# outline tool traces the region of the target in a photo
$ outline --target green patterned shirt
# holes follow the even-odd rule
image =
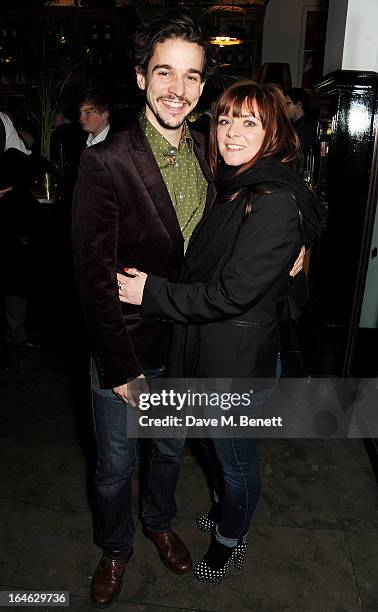
[[[195,227],[200,220],[204,210],[208,185],[193,149],[193,139],[185,122],[179,146],[175,147],[169,143],[163,135],[149,122],[143,112],[140,116],[140,122],[148,140],[173,204],[184,239],[186,249],[188,242]]]

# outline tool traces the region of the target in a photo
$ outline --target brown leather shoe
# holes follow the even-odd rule
[[[111,605],[116,599],[122,587],[123,581],[123,576],[126,568],[127,562],[131,555],[125,558],[111,558],[104,555],[100,561],[93,575],[91,586],[91,603],[96,607],[101,608],[105,608]]]
[[[190,571],[192,567],[192,561],[185,545],[179,537],[179,536],[172,531],[164,532],[163,533],[151,531],[145,527],[144,531],[145,535],[154,543],[161,559],[168,569],[177,574],[183,574]]]

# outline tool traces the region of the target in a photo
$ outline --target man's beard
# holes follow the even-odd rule
[[[158,113],[156,113],[155,116],[161,126],[166,129],[171,129],[173,130],[178,128],[182,126],[186,120],[186,116],[178,120],[178,122],[174,125],[173,125],[169,123]],[[174,118],[171,119],[174,120]]]
[[[167,121],[167,119],[163,117],[157,109],[153,109],[147,99],[147,104],[161,126],[165,129],[170,129],[174,130],[177,129],[183,125],[189,112],[189,110],[185,115],[185,116],[179,119],[174,117]],[[187,104],[190,110],[191,105],[190,100],[183,99],[182,101]],[[169,121],[178,121],[174,124],[168,122]]]

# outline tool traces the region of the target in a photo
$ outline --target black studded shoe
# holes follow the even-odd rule
[[[232,548],[223,545],[213,538],[209,549],[202,560],[194,565],[193,572],[195,577],[199,582],[214,583],[220,582],[225,576],[233,560],[235,567],[240,572],[243,568],[244,558],[247,548],[247,543],[240,544]]]
[[[196,519],[196,523],[199,530],[206,533],[213,534],[215,531],[216,524],[214,520],[211,519],[209,514],[207,513],[201,513]]]
[[[220,514],[220,507],[218,503],[213,499],[211,510],[207,513],[202,513],[196,518],[196,522],[198,529],[206,533],[213,534],[215,533],[216,524],[218,521]]]

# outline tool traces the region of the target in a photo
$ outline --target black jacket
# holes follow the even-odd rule
[[[304,241],[320,232],[321,216],[316,199],[282,163],[265,161],[241,179],[232,182],[233,187],[241,188],[239,195],[233,202],[221,201],[207,214],[193,234],[178,283],[172,283],[165,279],[150,275],[147,280],[142,303],[142,315],[146,318],[164,318],[176,321],[173,336],[168,367],[169,377],[192,376],[207,377],[264,378],[274,377],[277,353],[280,347],[277,319],[278,305],[289,291],[290,281],[288,274]],[[256,193],[263,182],[269,181],[268,193]],[[252,212],[245,217],[245,207],[248,200],[252,203]]]

